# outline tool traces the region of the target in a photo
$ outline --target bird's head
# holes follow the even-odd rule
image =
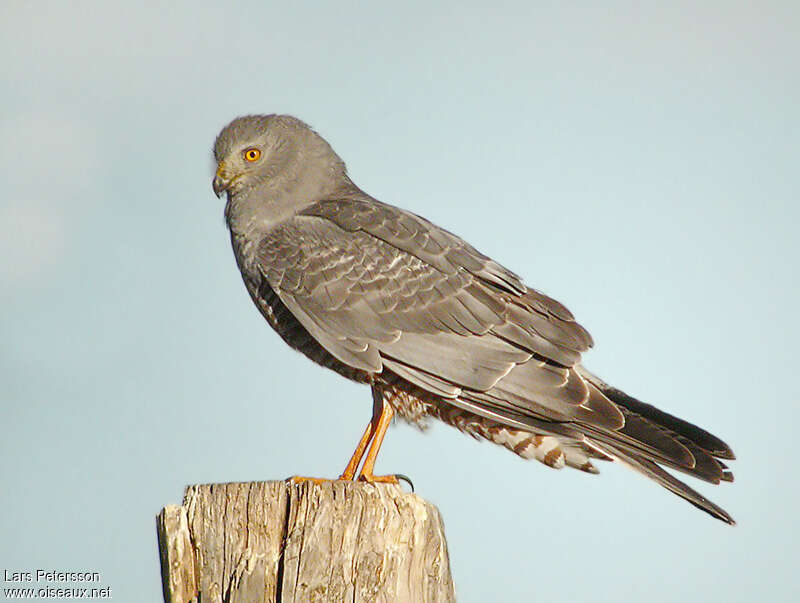
[[[252,197],[258,202],[284,197],[305,201],[309,197],[316,196],[339,183],[345,175],[345,166],[327,142],[306,124],[290,115],[253,115],[236,118],[222,129],[215,142],[214,153],[216,172],[213,181],[213,190],[218,197],[227,191],[229,199],[243,196]]]

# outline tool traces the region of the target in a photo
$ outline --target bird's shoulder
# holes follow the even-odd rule
[[[415,384],[451,395],[460,387],[486,392],[518,364],[526,364],[535,355],[539,360],[527,370],[536,371],[550,361],[562,380],[565,367],[574,366],[591,343],[590,336],[560,303],[511,279],[516,277],[454,235],[415,215],[381,203],[336,198],[311,205],[267,233],[259,244],[257,255],[260,273],[303,326],[337,359],[363,370],[378,371],[385,364]]]
[[[525,284],[520,276],[493,259],[480,252],[462,238],[416,214],[392,205],[378,201],[357,188],[351,188],[334,198],[321,200],[303,209],[302,215],[319,217],[334,223],[345,231],[366,233],[392,246],[416,257],[425,263],[445,273],[466,272],[477,278],[499,296],[512,298],[544,315],[560,321],[574,322],[575,317],[565,306],[556,300]],[[591,339],[586,332],[584,337],[591,346]]]
[[[269,232],[259,243],[256,255],[260,271],[280,295],[292,297],[304,305],[312,305],[325,312],[347,311],[366,304],[379,316],[387,312],[406,314],[439,303],[469,287],[476,277],[464,271],[444,271],[416,256],[362,230],[346,230],[333,221],[314,215],[298,215]]]
[[[577,330],[586,347],[591,347],[591,336],[577,324],[571,312],[558,301],[524,284],[518,275],[477,250],[458,236],[409,211],[379,201],[352,187],[333,197],[317,201],[269,232],[259,243],[257,252],[262,271],[274,285],[281,281],[286,285],[314,282],[314,273],[326,282],[347,276],[343,283],[354,278],[361,283],[368,281],[374,292],[379,285],[386,286],[391,279],[374,279],[375,273],[384,270],[392,274],[401,269],[414,274],[414,282],[449,280],[450,285],[460,288],[475,280],[496,300],[511,300],[548,322],[567,323]],[[393,287],[388,287],[384,293],[391,295]]]
[[[417,258],[443,272],[452,273],[461,270],[466,271],[508,292],[519,295],[526,292],[527,288],[518,275],[482,253],[458,236],[409,211],[379,201],[356,189],[344,193],[334,198],[321,200],[304,209],[300,215],[319,217],[334,223],[342,229],[351,233],[365,233]]]

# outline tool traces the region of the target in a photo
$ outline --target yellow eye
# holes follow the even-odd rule
[[[249,148],[244,151],[244,157],[246,161],[251,162],[257,161],[261,156],[261,151],[256,148]]]

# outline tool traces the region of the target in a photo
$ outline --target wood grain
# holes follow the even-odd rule
[[[280,481],[189,486],[182,506],[166,506],[156,518],[166,603],[210,602],[232,603],[330,601],[381,602],[402,601],[454,602],[455,598],[443,525],[439,511],[428,502],[393,485],[338,482],[290,484]]]

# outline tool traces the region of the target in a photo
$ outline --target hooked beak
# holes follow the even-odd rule
[[[221,197],[224,192],[227,191],[231,184],[231,180],[225,173],[222,165],[220,165],[217,170],[214,178],[212,184],[213,191],[218,198]]]

